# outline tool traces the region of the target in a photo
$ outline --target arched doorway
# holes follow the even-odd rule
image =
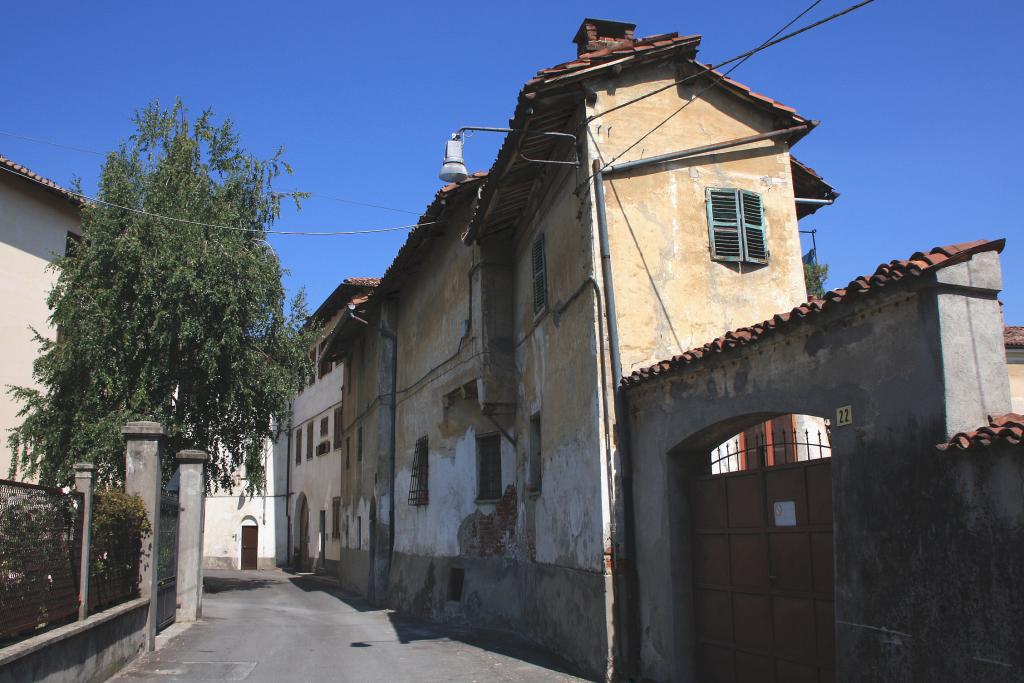
[[[244,570],[253,570],[258,569],[259,528],[257,522],[252,516],[247,516],[242,520],[241,535],[240,568]]]
[[[300,493],[297,501],[296,528],[297,543],[294,551],[295,555],[293,564],[296,569],[300,571],[308,571],[309,559],[309,513],[307,500],[304,494]]]
[[[689,535],[692,546],[692,583],[697,679],[701,681],[830,681],[834,675],[834,606],[831,449],[826,421],[786,414],[753,424],[702,456],[683,445],[678,457],[696,460],[683,499],[689,499],[690,528],[677,531]]]

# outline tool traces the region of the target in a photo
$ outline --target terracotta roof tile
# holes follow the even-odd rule
[[[767,320],[749,327],[733,330],[706,344],[632,373],[621,380],[622,386],[627,388],[638,385],[655,377],[690,366],[711,355],[756,342],[794,324],[803,318],[814,317],[861,296],[873,294],[884,288],[899,285],[902,281],[916,278],[944,267],[969,260],[977,253],[1002,250],[1006,240],[1000,239],[992,241],[981,240],[935,248],[928,252],[917,252],[908,259],[891,261],[878,267],[873,274],[856,278],[845,287],[828,292],[820,299],[812,299],[788,312],[778,314]]]
[[[1004,343],[1007,348],[1024,348],[1024,326],[1006,326],[1004,329]]]
[[[0,165],[9,170],[28,179],[32,180],[54,192],[66,199],[76,206],[80,206],[84,204],[84,200],[51,180],[40,175],[0,154]]]
[[[967,450],[986,447],[1001,443],[1019,447],[1024,441],[1024,416],[1014,413],[1009,413],[998,417],[989,416],[989,424],[972,431],[958,433],[946,443],[937,445],[940,450]]]

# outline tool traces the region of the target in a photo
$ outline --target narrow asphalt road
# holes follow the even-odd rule
[[[583,681],[566,673],[552,657],[505,634],[446,628],[379,609],[347,595],[323,579],[274,571],[207,572],[203,620],[166,642],[160,649],[137,660],[113,679],[119,683],[150,681],[245,681],[249,682],[350,681]]]

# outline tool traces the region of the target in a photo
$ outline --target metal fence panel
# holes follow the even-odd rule
[[[78,614],[78,579],[83,507],[81,493],[5,480],[0,480],[0,640],[35,631],[40,626],[61,622]]]

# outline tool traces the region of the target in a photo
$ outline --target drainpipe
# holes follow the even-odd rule
[[[396,532],[395,527],[395,489],[394,485],[396,473],[396,441],[397,419],[397,381],[398,341],[397,334],[384,326],[382,314],[379,328],[380,334],[391,341],[391,380],[390,395],[391,427],[389,439],[389,451],[388,455],[390,472],[388,485],[389,489],[388,496],[389,502],[388,515],[389,525],[387,570],[385,594],[390,585],[390,573],[392,566]]]
[[[292,548],[292,538],[291,515],[290,500],[291,492],[290,485],[292,462],[291,442],[292,434],[292,423],[290,419],[287,428],[285,461],[286,469],[286,497],[285,501],[286,525],[286,553],[285,562],[286,566],[290,566],[291,562]]]
[[[625,671],[634,668],[639,663],[640,643],[640,629],[637,601],[639,580],[635,560],[635,521],[632,486],[632,464],[629,445],[628,417],[625,397],[620,384],[622,377],[621,359],[607,222],[605,194],[603,184],[605,175],[615,175],[657,164],[715,152],[760,141],[785,137],[808,130],[818,124],[815,120],[809,123],[759,134],[672,152],[643,159],[604,166],[596,159],[593,163],[594,193],[596,208],[609,345],[609,355],[613,379],[615,383],[614,406],[620,467],[621,525],[618,524],[619,515],[613,509],[613,538],[616,545],[614,568],[617,573],[622,562],[623,583],[616,598],[619,608],[618,617],[623,631],[618,639],[620,666]]]

